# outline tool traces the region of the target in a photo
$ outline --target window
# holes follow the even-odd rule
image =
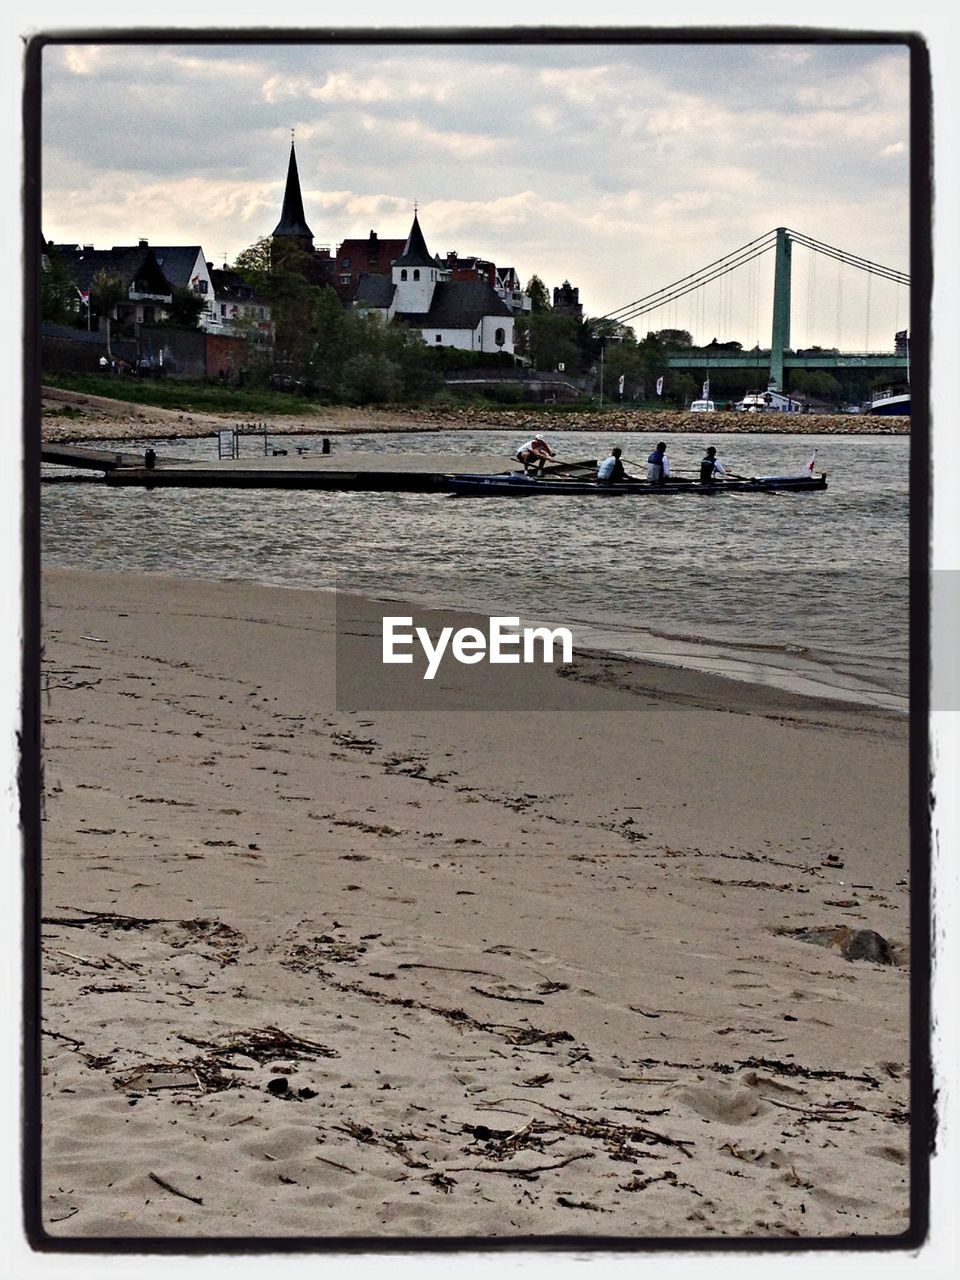
[[[413,281],[419,281],[420,277],[420,273],[419,269],[414,269],[413,274]]]
[[[497,328],[494,337],[495,343],[498,347],[502,347],[505,343],[505,330],[502,328]]]
[[[348,269],[351,265],[351,259],[348,257],[344,257],[341,262],[341,268]]]
[[[197,289],[200,294],[206,294],[208,291],[208,282],[205,280],[200,280],[198,283]]]
[[[407,269],[401,269],[400,276],[401,281],[407,281]]]
[[[442,336],[441,334],[437,334],[435,338],[435,342],[438,343],[442,343]]]

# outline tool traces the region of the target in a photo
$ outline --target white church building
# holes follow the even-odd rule
[[[402,255],[392,264],[391,275],[363,275],[359,281],[355,302],[357,308],[380,314],[387,321],[396,318],[419,330],[428,345],[453,347],[487,353],[514,352],[514,315],[491,285],[479,280],[450,280],[450,273],[437,258],[429,254],[416,213]]]

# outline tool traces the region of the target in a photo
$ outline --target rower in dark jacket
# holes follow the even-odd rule
[[[647,476],[648,480],[655,484],[664,484],[669,476],[670,472],[669,464],[666,454],[667,446],[665,442],[659,442],[655,450],[648,456],[648,471]]]
[[[714,483],[718,477],[725,477],[727,472],[716,456],[716,447],[711,446],[707,448],[706,453],[700,464],[700,482],[704,484]]]

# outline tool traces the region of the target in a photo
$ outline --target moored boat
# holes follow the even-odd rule
[[[877,416],[910,416],[911,410],[911,393],[909,387],[887,387],[875,391],[872,396],[869,405],[865,406],[864,413]]]

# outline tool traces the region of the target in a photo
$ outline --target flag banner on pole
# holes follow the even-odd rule
[[[656,385],[656,393],[658,397],[662,396],[663,392],[664,380],[663,376],[659,376],[657,380]]]
[[[619,390],[619,394],[622,398],[623,392],[624,394],[625,375],[621,374],[619,378],[619,382],[618,384]]]
[[[709,399],[709,393],[710,387],[709,378],[704,381],[702,389],[702,399]]]

